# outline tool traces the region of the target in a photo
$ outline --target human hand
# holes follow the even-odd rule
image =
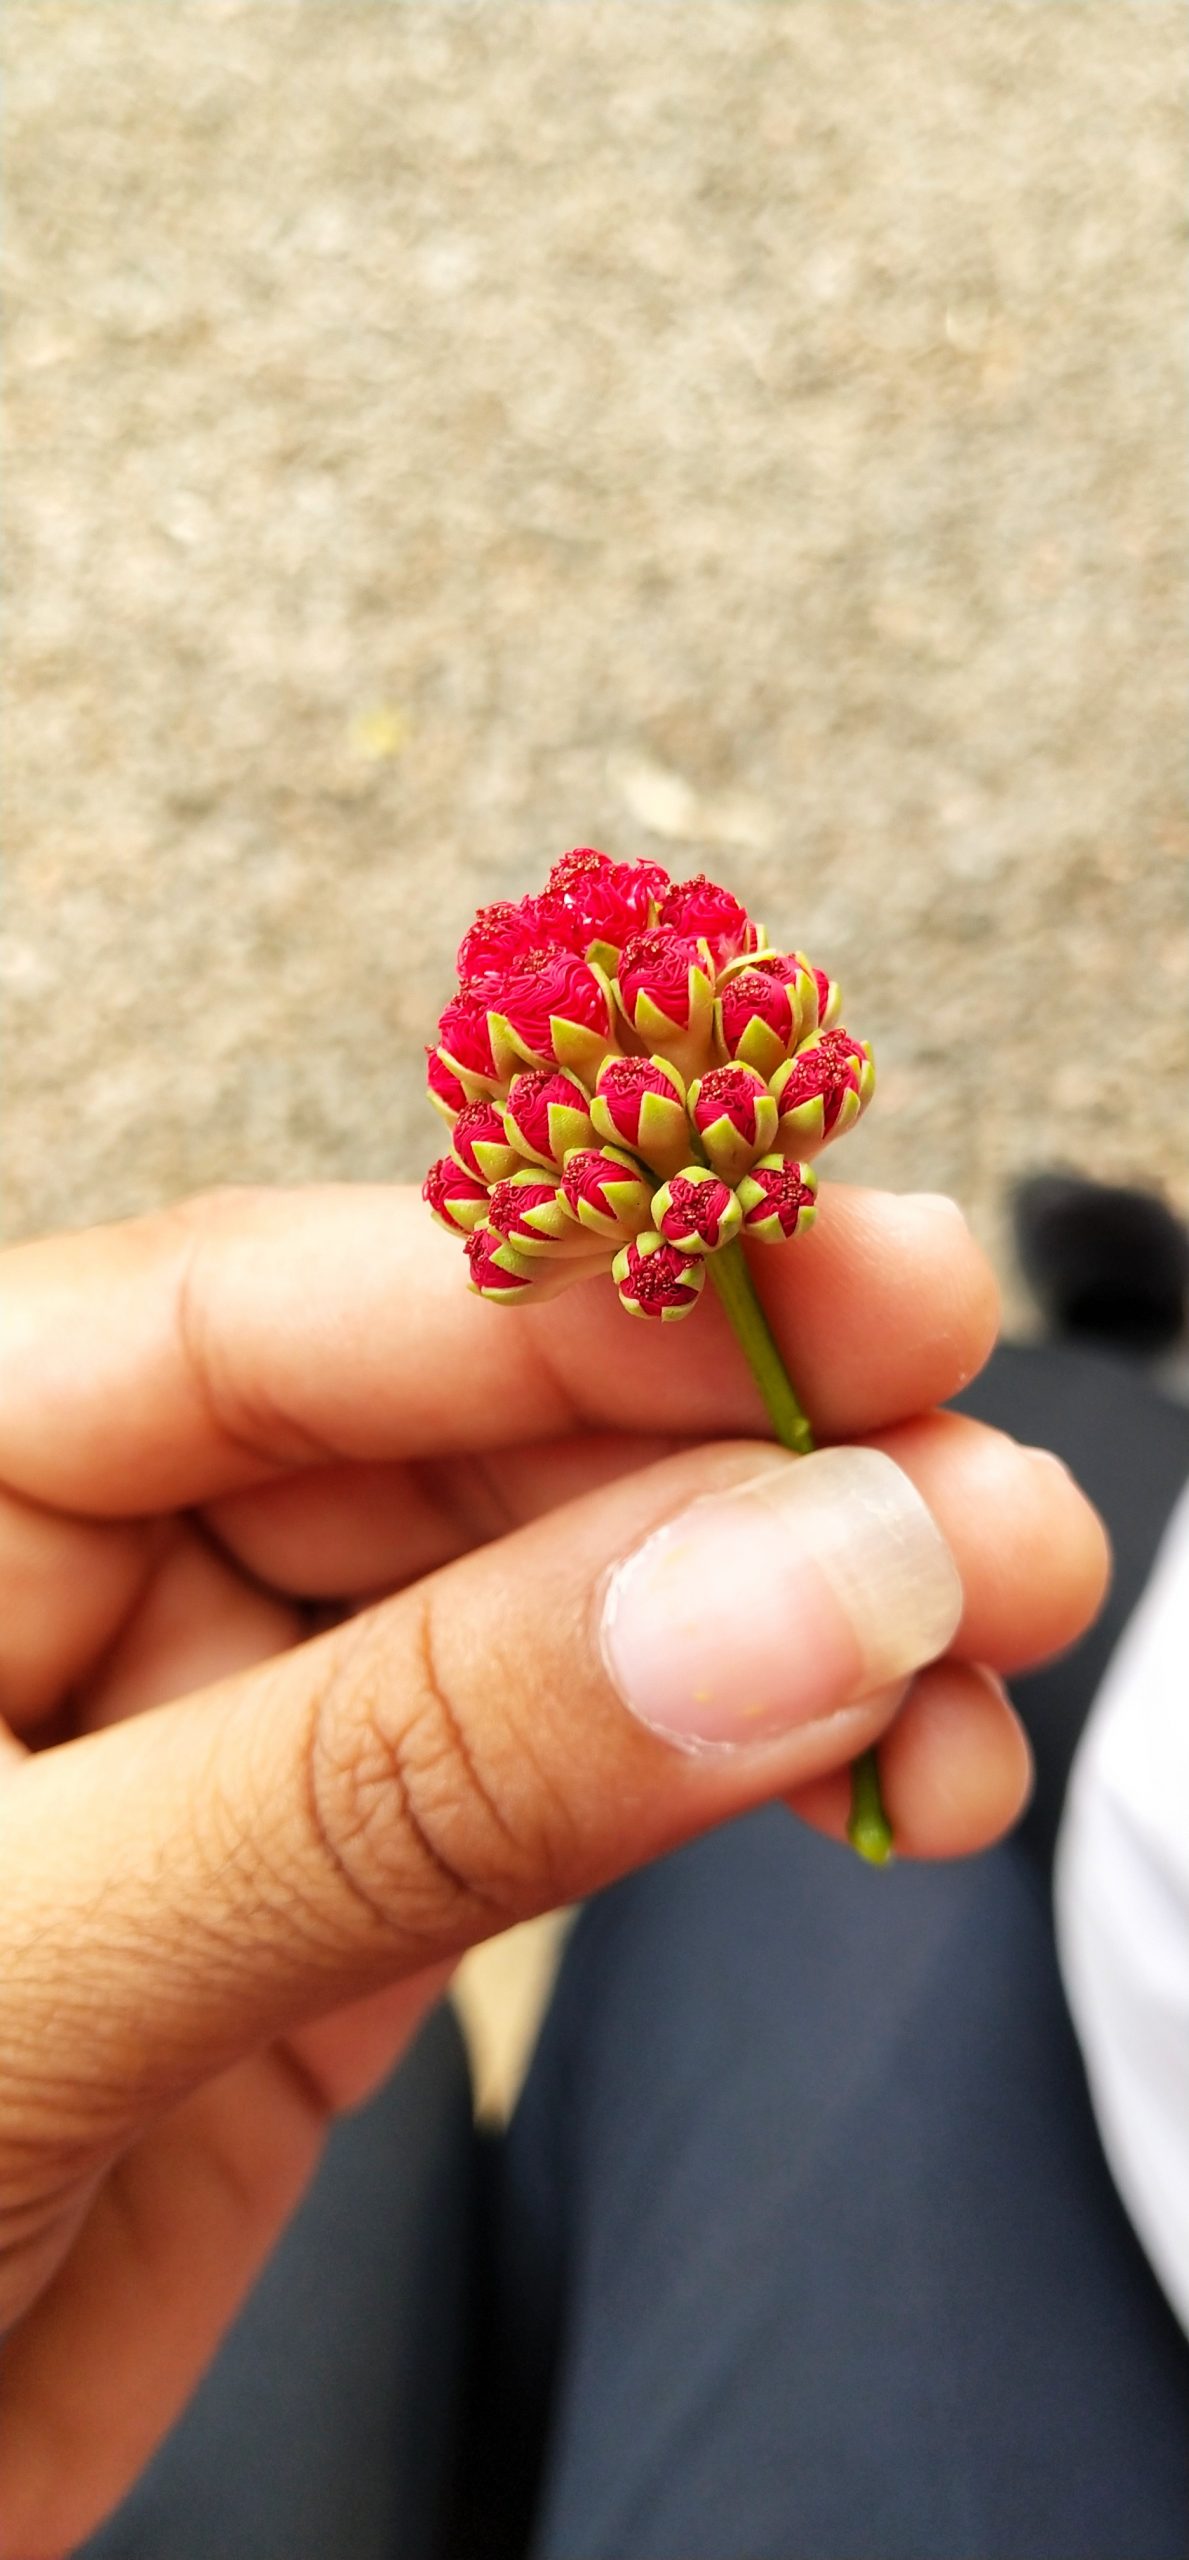
[[[226,1194],[127,1226],[20,1247],[0,1261],[0,1821],[0,2328],[0,2528],[6,2560],[58,2560],[120,2498],[177,2412],[314,2169],[329,2120],[381,2078],[465,1946],[772,1797],[841,1836],[850,1760],[882,1733],[883,1784],[901,1853],[938,1857],[978,1849],[1012,1820],[1027,1789],[1027,1751],[995,1678],[1076,1637],[1102,1595],[1104,1537],[1064,1470],[964,1418],[932,1412],[986,1357],[996,1313],[988,1267],[949,1204],[827,1188],[817,1230],[759,1272],[820,1438],[884,1454],[780,1459],[716,1306],[658,1340],[593,1282],[556,1307],[495,1314],[459,1289],[456,1252],[411,1195],[377,1190]]]

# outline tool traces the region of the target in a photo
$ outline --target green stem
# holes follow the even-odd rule
[[[707,1259],[709,1274],[755,1380],[779,1444],[795,1455],[809,1455],[815,1447],[811,1426],[795,1392],[754,1285],[741,1243],[737,1240]],[[882,1802],[876,1750],[868,1749],[851,1766],[851,1806],[846,1835],[859,1856],[874,1864],[886,1864],[893,1852],[893,1835]]]

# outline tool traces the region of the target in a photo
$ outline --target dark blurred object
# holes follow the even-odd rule
[[[1081,1176],[1045,1173],[1021,1183],[1013,1195],[1012,1210],[1018,1260],[1054,1337],[1092,1339],[1125,1353],[1151,1358],[1174,1347],[1185,1329],[1189,1286],[1189,1236],[1165,1204],[1150,1192],[1101,1184]]]

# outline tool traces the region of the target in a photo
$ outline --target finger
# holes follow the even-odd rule
[[[436,1968],[308,2028],[286,2045],[253,2056],[191,2096],[117,2163],[53,2281],[6,2343],[2,2405],[8,2439],[20,2451],[5,2503],[6,2547],[19,2560],[23,2516],[28,2515],[35,2549],[75,2550],[130,2487],[193,2390],[316,2169],[332,2113],[360,2101],[390,2068],[443,1989],[445,1968]],[[54,2483],[52,2513],[36,2487],[38,2474]]]
[[[487,1460],[365,1470],[321,1470],[237,1496],[213,1509],[220,1532],[252,1570],[271,1582],[309,1594],[330,1586],[324,1574],[342,1575],[341,1590],[395,1587],[625,1471],[650,1444],[600,1436],[500,1453]],[[932,1509],[944,1514],[965,1589],[965,1613],[952,1650],[1009,1671],[1072,1642],[1102,1602],[1110,1556],[1101,1523],[1061,1463],[967,1417],[941,1412],[875,1436],[875,1443],[905,1469]]]
[[[1045,1450],[1024,1449],[1003,1433],[957,1414],[935,1414],[874,1437],[874,1442],[905,1469],[928,1505],[941,1500],[966,1594],[963,1617],[951,1650],[1004,1674],[1044,1659],[1071,1644],[1098,1613],[1110,1579],[1110,1547],[1102,1522],[1061,1461]]]
[[[79,1728],[90,1732],[198,1689],[282,1652],[297,1641],[304,1628],[299,1609],[253,1586],[189,1524],[170,1524],[155,1566],[128,1620],[89,1680],[79,1685],[77,1703]]]
[[[151,1219],[13,1249],[0,1264],[0,1479],[48,1503],[112,1514],[208,1500],[292,1467],[339,1458],[382,1460],[560,1436],[586,1426],[703,1436],[766,1430],[754,1389],[710,1293],[689,1326],[666,1329],[663,1342],[625,1317],[606,1278],[579,1284],[559,1307],[495,1311],[468,1293],[462,1259],[410,1192],[351,1189],[221,1195]],[[993,1338],[997,1298],[989,1268],[952,1203],[826,1188],[815,1229],[785,1252],[756,1252],[756,1277],[815,1424],[827,1438],[871,1431],[951,1395],[983,1362]]]
[[[0,1491],[0,1711],[16,1731],[32,1732],[60,1707],[63,1697],[111,1644],[145,1584],[155,1551],[156,1534],[151,1525],[95,1522],[71,1518]]]
[[[1026,1737],[996,1677],[981,1667],[946,1660],[918,1674],[899,1713],[878,1747],[881,1788],[899,1857],[935,1859],[965,1856],[1009,1831],[1025,1807],[1031,1783],[1031,1758]],[[838,1771],[789,1796],[790,1807],[802,1820],[840,1842],[846,1841],[850,1802],[849,1773]]]

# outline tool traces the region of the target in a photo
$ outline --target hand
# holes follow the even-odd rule
[[[768,1798],[840,1832],[849,1760],[881,1732],[884,1789],[903,1853],[944,1856],[979,1848],[1014,1818],[1027,1788],[1026,1747],[994,1676],[1070,1642],[1097,1606],[1106,1572],[1102,1531],[1062,1468],[962,1418],[931,1412],[987,1355],[996,1312],[987,1266],[949,1204],[828,1189],[815,1233],[756,1269],[818,1433],[866,1451],[788,1461],[766,1443],[753,1389],[714,1304],[663,1335],[627,1319],[602,1279],[541,1310],[495,1311],[463,1292],[457,1253],[408,1194],[365,1190],[227,1194],[123,1227],[21,1247],[0,1259],[0,1746],[0,2305],[0,2506],[7,2560],[48,2560],[75,2545],[123,2493],[184,2401],[315,2166],[329,2119],[379,2080],[467,1944],[611,1877]]]

